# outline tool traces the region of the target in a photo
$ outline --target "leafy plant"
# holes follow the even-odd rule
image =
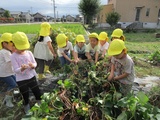
[[[155,52],[149,56],[149,62],[154,65],[160,65],[160,52],[158,51]]]
[[[153,105],[158,107],[159,109],[160,107],[160,101],[159,103],[160,99],[160,84],[158,84],[158,85],[154,87],[150,90],[148,94],[149,98],[149,102]]]
[[[106,21],[109,25],[110,24],[111,27],[113,27],[117,24],[120,19],[121,16],[116,12],[110,12],[112,13],[108,13],[106,16]]]
[[[64,80],[59,80],[57,83],[59,86],[50,93],[45,93],[42,97],[42,101],[41,105],[36,104],[32,109],[34,113],[33,117],[39,119],[44,118],[48,120],[51,118],[56,120],[60,119],[61,120],[105,120],[139,120],[139,118],[146,120],[158,120],[160,113],[160,109],[150,104],[148,96],[141,92],[135,95],[131,93],[125,96],[121,96],[123,95],[117,91],[113,82],[110,82],[106,80],[108,74],[107,70],[105,66],[106,61],[100,61],[97,65],[93,65],[87,61],[82,61],[77,65],[72,64],[67,67],[71,70],[67,75],[67,78]],[[86,74],[80,71],[84,71],[88,74]]]

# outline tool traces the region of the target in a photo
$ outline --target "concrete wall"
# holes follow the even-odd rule
[[[160,20],[159,21],[158,23],[158,19],[160,19],[160,16],[158,18],[158,13],[160,10],[160,0],[108,0],[108,4],[103,6],[103,8],[101,12],[99,14],[99,18],[98,23],[105,26],[106,21],[104,15],[108,13],[113,11],[118,12],[121,16],[121,18],[119,22],[121,24],[122,28],[124,28],[128,25],[134,22],[138,22],[136,21],[143,23],[144,28],[159,28]],[[141,9],[140,10],[139,20],[134,19],[136,18],[137,9]],[[149,16],[146,16],[146,13],[148,9],[150,9],[149,14]],[[102,17],[103,15],[103,19]]]

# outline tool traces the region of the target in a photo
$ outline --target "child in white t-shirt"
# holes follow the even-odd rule
[[[104,59],[102,58],[104,58],[106,54],[106,50],[107,51],[109,46],[108,39],[108,34],[105,32],[101,32],[99,35],[99,39],[100,53],[100,58]]]
[[[74,46],[75,60],[77,63],[80,59],[81,60],[87,59],[85,52],[86,48],[85,40],[83,35],[77,35],[76,40],[76,45]]]
[[[75,61],[71,59],[71,53],[69,52],[72,52],[72,55],[75,59],[74,54],[74,52],[72,43],[69,41],[68,42],[68,37],[64,34],[58,34],[56,38],[56,41],[58,46],[58,50],[57,51],[60,62],[62,67],[66,64],[68,65],[69,64],[72,62],[73,62]]]
[[[10,33],[6,33],[2,34],[2,35],[0,39],[0,80],[4,81],[8,86],[6,94],[4,101],[5,102],[7,107],[12,107],[14,106],[12,102],[12,99],[11,90],[17,86],[15,75],[15,72],[14,74],[13,70],[10,57],[12,52],[14,51],[14,49],[12,41],[12,34]]]
[[[100,50],[98,43],[98,34],[96,33],[91,33],[89,36],[89,43],[86,47],[86,53],[87,59],[91,62],[97,63]]]
[[[38,71],[38,76],[39,80],[42,80],[44,77],[45,79],[44,72],[50,73],[49,68],[50,65],[54,57],[58,56],[56,55],[52,46],[52,41],[49,35],[50,35],[52,31],[51,30],[51,26],[48,22],[44,22],[42,23],[41,24],[40,35],[38,40],[35,46],[34,51],[34,56],[36,59],[38,66],[37,65]]]

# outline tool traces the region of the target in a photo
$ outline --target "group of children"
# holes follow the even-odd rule
[[[108,36],[106,32],[101,32],[99,36],[97,33],[91,33],[89,36],[89,42],[87,45],[85,39],[83,35],[77,35],[75,42],[76,43],[74,47],[73,46],[71,42],[70,42],[65,34],[58,34],[58,36],[56,38],[57,43],[58,47],[58,48],[57,52],[60,60],[61,66],[65,66],[63,65],[68,64],[71,62],[75,62],[76,63],[80,61],[81,60],[87,59],[91,62],[97,63],[97,62],[100,58],[104,58],[107,52],[108,47],[109,45],[108,40]],[[72,56],[71,58],[71,53],[69,52],[72,52]],[[74,58],[73,60],[71,59],[72,57]]]
[[[108,78],[109,81],[114,81],[118,90],[124,95],[125,95],[131,90],[134,79],[134,65],[133,61],[129,55],[127,53],[127,49],[126,49],[124,41],[125,41],[125,37],[123,34],[123,30],[118,28],[113,31],[111,37],[111,41],[112,42],[108,43],[108,36],[106,32],[102,32],[98,35],[97,33],[91,33],[89,36],[89,42],[86,46],[86,43],[83,35],[77,35],[76,40],[76,44],[73,49],[73,47],[71,42],[69,42],[67,36],[64,35],[66,34],[59,34],[56,39],[58,47],[58,55],[60,59],[61,65],[68,64],[71,62],[77,62],[80,60],[88,59],[91,62],[97,63],[98,59],[103,59],[107,55],[111,61],[111,70],[109,75]],[[73,55],[74,60],[71,59],[70,51],[72,52],[72,57]]]
[[[108,42],[109,38],[106,32],[102,32],[98,35],[97,33],[93,33],[89,34],[89,42],[87,45],[83,35],[77,35],[75,42],[75,46],[71,43],[66,35],[62,33],[58,34],[56,38],[58,48],[56,53],[52,45],[52,41],[50,35],[52,32],[51,25],[47,22],[42,22],[39,37],[34,49],[33,53],[29,51],[30,45],[27,37],[25,33],[21,32],[17,32],[13,34],[9,33],[5,33],[1,35],[0,42],[0,79],[7,83],[9,87],[4,100],[8,107],[13,107],[12,100],[11,102],[12,96],[10,91],[14,88],[18,86],[21,93],[24,99],[24,109],[27,115],[29,112],[30,107],[29,104],[29,89],[31,89],[34,94],[36,99],[38,103],[40,103],[41,97],[41,92],[38,86],[35,67],[38,73],[38,79],[40,80],[44,78],[44,72],[50,73],[49,67],[54,58],[58,56],[62,67],[66,64],[75,63],[75,64],[81,60],[87,59],[91,62],[96,63],[100,59],[102,59],[107,56],[110,56],[111,64],[111,69],[110,74],[108,77],[108,81],[116,81],[120,83],[121,89],[120,91],[124,94],[131,90],[132,84],[134,80],[134,64],[131,58],[127,53],[127,50],[124,43],[125,39],[124,35],[122,30],[118,28],[113,31],[111,37],[111,43]]]
[[[0,48],[1,46],[0,55],[0,79],[8,84],[8,88],[4,101],[8,107],[14,107],[13,103],[12,102],[13,95],[12,94],[12,90],[17,87],[19,88],[19,90],[23,97],[24,103],[24,110],[27,115],[30,114],[29,109],[30,111],[29,98],[29,89],[32,91],[37,101],[37,103],[40,103],[41,97],[42,94],[41,94],[37,81],[36,77],[36,73],[35,69],[37,65],[37,63],[31,51],[27,50],[30,48],[30,44],[27,37],[25,33],[21,32],[17,32],[13,34],[9,33],[3,33],[0,39]]]

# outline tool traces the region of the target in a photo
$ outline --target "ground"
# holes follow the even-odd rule
[[[0,89],[0,107],[1,105],[0,112],[0,119],[3,120],[21,120],[24,116],[24,118],[26,117],[23,110],[23,106],[21,105],[21,101],[22,99],[20,94],[14,95],[14,105],[16,105],[12,108],[10,108],[6,107],[3,103],[3,100],[5,96],[5,92],[7,87],[6,84],[1,81],[0,82],[0,86],[3,86]],[[54,77],[51,75],[46,75],[47,77],[48,78],[40,81],[38,81],[40,86],[40,88],[42,92],[42,93],[47,92],[51,92],[51,90],[53,90],[56,84],[55,84],[58,79],[58,77]],[[30,99],[32,99],[32,103],[29,104],[33,105],[34,103],[34,98],[32,94],[31,92]]]

